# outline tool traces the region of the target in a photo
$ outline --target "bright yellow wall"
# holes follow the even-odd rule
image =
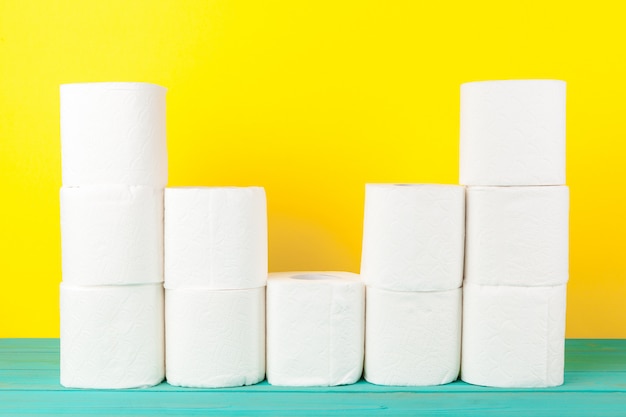
[[[60,185],[59,83],[95,81],[146,81],[168,86],[168,137],[171,185],[265,185],[269,203],[270,269],[359,269],[364,182],[458,182],[459,85],[463,81],[510,78],[560,78],[568,81],[568,182],[571,187],[571,280],[569,285],[567,336],[572,337],[626,337],[626,169],[626,68],[624,11],[608,5],[621,2],[548,2],[471,1],[455,2],[335,0],[293,1],[222,0],[182,1],[129,0],[75,1],[1,0],[0,5],[0,272],[0,337],[58,337],[58,284],[61,280],[58,193]]]

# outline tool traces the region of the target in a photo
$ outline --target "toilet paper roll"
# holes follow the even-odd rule
[[[183,288],[200,288],[216,290],[225,289],[244,289],[265,286],[267,280],[268,268],[267,216],[265,190],[261,187],[182,187],[165,189],[165,287],[170,289]]]
[[[163,289],[160,284],[124,286],[81,287],[62,283],[60,289],[61,328],[60,347],[60,381],[63,386],[74,388],[130,388],[151,386],[160,383],[164,377]]]
[[[218,290],[186,289],[166,290],[166,379],[172,385],[191,387],[230,387],[256,384],[265,378],[265,287],[244,290]]]
[[[547,287],[528,287],[484,286],[468,284],[464,288],[464,294],[461,379],[472,384],[499,387],[545,387],[562,385],[564,376],[564,352],[566,285]]]
[[[292,272],[270,274],[267,286],[267,379],[270,384],[285,386],[331,386],[355,383],[362,375],[364,346],[364,287],[358,275],[344,272]]]
[[[165,102],[166,88],[148,83],[128,83],[108,82],[100,83],[66,84],[60,86],[60,102],[62,157],[62,178],[64,186],[81,186],[97,184],[120,184],[164,187],[167,182],[167,158],[165,116]]]
[[[421,291],[444,290],[460,288],[463,276],[465,217],[465,187],[453,185],[419,184],[367,184],[366,188],[361,275],[366,285],[394,291]]]
[[[469,185],[565,185],[565,130],[566,82],[557,80],[510,80],[506,81],[490,81],[466,83],[461,86],[460,169],[460,184]]]
[[[461,307],[462,289],[432,292],[396,292],[367,287],[366,310],[366,333],[364,378],[369,382],[382,385],[411,386],[438,385],[448,383],[457,379],[460,365],[461,335]]]
[[[63,281],[78,285],[124,285],[163,282],[163,189],[138,186],[108,185],[97,185],[85,187],[63,187],[60,192],[61,212],[62,263]]]
[[[541,286],[559,285],[568,282],[568,233],[569,189],[565,186],[553,186],[549,187],[467,187],[467,226],[465,272],[465,282],[484,285]]]

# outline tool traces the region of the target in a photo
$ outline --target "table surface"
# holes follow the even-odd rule
[[[0,339],[0,416],[25,415],[125,415],[133,416],[192,415],[248,416],[253,415],[289,416],[308,415],[341,415],[368,416],[372,415],[469,416],[500,416],[505,415],[526,416],[626,416],[626,340],[590,339],[571,339],[566,341],[566,369],[564,386],[545,389],[500,389],[475,386],[459,381],[442,386],[426,387],[388,387],[372,385],[363,380],[353,385],[326,388],[304,388],[274,387],[264,382],[253,386],[222,389],[195,389],[175,387],[165,383],[146,389],[118,390],[84,390],[63,388],[59,383],[59,339]]]

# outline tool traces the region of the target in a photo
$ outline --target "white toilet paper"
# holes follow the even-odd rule
[[[218,290],[188,289],[166,290],[166,376],[168,383],[179,386],[192,387],[229,387],[256,384],[265,378],[265,287],[242,290]]]
[[[60,340],[60,381],[63,386],[75,388],[130,388],[151,386],[160,383],[164,377],[163,289],[160,284],[124,286],[81,287],[62,283],[60,290],[61,335]]]
[[[96,185],[85,187],[63,187],[60,192],[61,211],[62,269],[64,282],[79,285],[120,285],[163,282],[163,189],[138,186],[108,185]]]
[[[461,87],[460,168],[460,183],[468,185],[565,185],[565,123],[566,85],[564,81],[554,80],[509,80],[465,83]]]
[[[394,291],[421,291],[444,290],[460,288],[463,276],[465,217],[465,187],[452,185],[418,184],[367,184],[366,188],[361,275],[366,285]]]
[[[461,335],[461,307],[462,289],[433,292],[396,292],[367,287],[366,310],[366,335],[364,377],[369,382],[382,385],[413,386],[436,385],[448,383],[457,379],[460,365]]]
[[[267,216],[265,190],[261,187],[182,187],[165,189],[165,287],[170,289],[195,287],[215,290],[222,289],[241,289],[261,287],[266,284],[268,269]]]
[[[61,85],[60,90],[61,141],[62,145],[62,178],[64,186],[80,186],[98,184],[113,184],[144,185],[163,188],[167,182],[167,159],[165,117],[165,102],[166,88],[148,83],[114,83],[90,83]]]
[[[557,386],[563,384],[566,292],[566,285],[547,287],[528,287],[484,286],[468,284],[464,288],[464,294],[461,379],[472,384],[499,387],[542,387]]]
[[[552,186],[548,187],[467,187],[467,226],[465,272],[465,282],[484,285],[541,286],[559,285],[568,282],[568,233],[569,189],[565,186]]]
[[[270,274],[267,286],[267,379],[270,384],[286,386],[331,386],[355,383],[362,375],[364,346],[364,287],[358,275],[344,272],[291,272]]]

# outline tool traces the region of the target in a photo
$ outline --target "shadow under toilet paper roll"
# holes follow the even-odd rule
[[[61,335],[60,340],[60,381],[63,386],[73,388],[100,388],[113,389],[147,387],[160,383],[164,377],[163,289],[161,284],[118,286],[83,287],[61,283],[60,290]]]
[[[162,188],[167,184],[168,170],[166,139],[166,88],[154,84],[126,82],[106,82],[102,83],[81,83],[60,85],[60,113],[62,156],[62,181],[64,186],[84,186],[98,184],[114,184],[141,185]]]
[[[267,289],[267,379],[270,384],[285,386],[331,386],[355,383],[361,377],[363,365],[364,343],[364,287],[358,275],[345,272],[287,272],[269,274]]]
[[[461,379],[471,384],[498,387],[549,387],[562,385],[564,376],[564,351],[566,296],[566,285],[539,287],[489,286],[466,284],[464,288],[463,305],[462,363],[461,372]]]
[[[263,380],[265,376],[265,286],[260,288],[240,290],[170,289],[165,290],[166,306],[165,320],[166,326],[166,377],[169,384],[178,386],[215,388],[222,387],[231,387],[255,384]]]

